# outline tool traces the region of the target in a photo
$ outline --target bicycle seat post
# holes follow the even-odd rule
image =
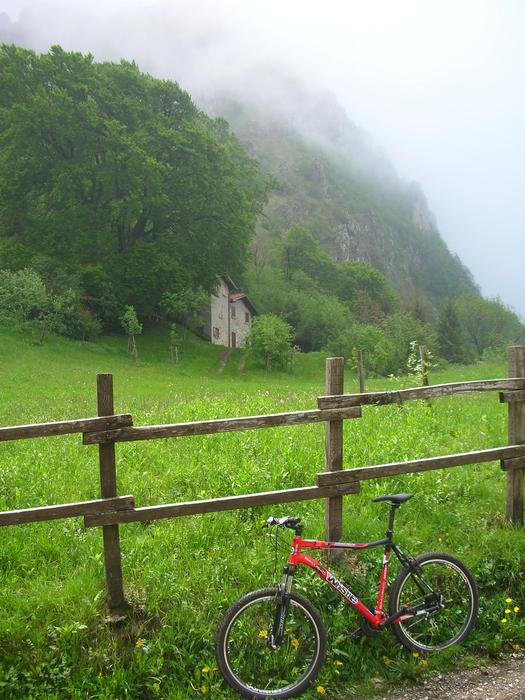
[[[388,528],[386,532],[386,537],[391,543],[393,539],[394,523],[396,511],[401,505],[398,503],[392,503],[390,511],[389,518]]]

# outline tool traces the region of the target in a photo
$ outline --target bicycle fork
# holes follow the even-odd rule
[[[283,576],[276,595],[276,606],[273,623],[267,642],[268,647],[274,650],[278,649],[282,643],[289,606],[291,588],[296,567],[292,565],[286,565],[283,569]]]

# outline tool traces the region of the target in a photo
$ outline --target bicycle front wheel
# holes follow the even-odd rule
[[[413,566],[402,569],[394,581],[390,594],[389,612],[393,615],[404,608],[412,608],[415,612],[414,616],[392,625],[392,630],[400,641],[409,649],[424,652],[438,651],[465,640],[475,625],[478,606],[478,594],[475,581],[469,569],[458,559],[448,554],[432,552],[415,557]]]
[[[268,643],[278,603],[275,587],[255,591],[244,596],[230,607],[221,621],[216,640],[216,654],[219,668],[226,682],[247,698],[290,698],[303,692],[315,678],[324,660],[326,649],[326,634],[318,611],[306,598],[294,593],[290,594],[283,640],[275,650]]]

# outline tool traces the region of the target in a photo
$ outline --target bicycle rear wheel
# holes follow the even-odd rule
[[[216,653],[219,669],[228,684],[247,698],[288,698],[302,693],[315,678],[324,660],[326,649],[326,636],[324,627],[318,611],[305,597],[290,592],[289,604],[282,643],[274,650],[268,644],[278,603],[275,587],[255,591],[244,596],[229,608],[220,623],[216,639]]]
[[[413,608],[417,613],[412,617],[392,625],[392,630],[403,645],[412,650],[424,652],[438,651],[465,640],[475,625],[478,606],[478,594],[475,581],[469,569],[458,559],[448,554],[431,552],[414,558],[414,566],[402,569],[394,581],[390,594],[389,613],[393,615],[403,608]]]

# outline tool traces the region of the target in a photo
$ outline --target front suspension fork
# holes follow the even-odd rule
[[[283,575],[277,591],[276,600],[276,605],[273,623],[267,642],[269,647],[275,650],[281,646],[284,634],[290,599],[290,594],[293,582],[293,578],[296,567],[292,565],[288,565],[283,568]]]

